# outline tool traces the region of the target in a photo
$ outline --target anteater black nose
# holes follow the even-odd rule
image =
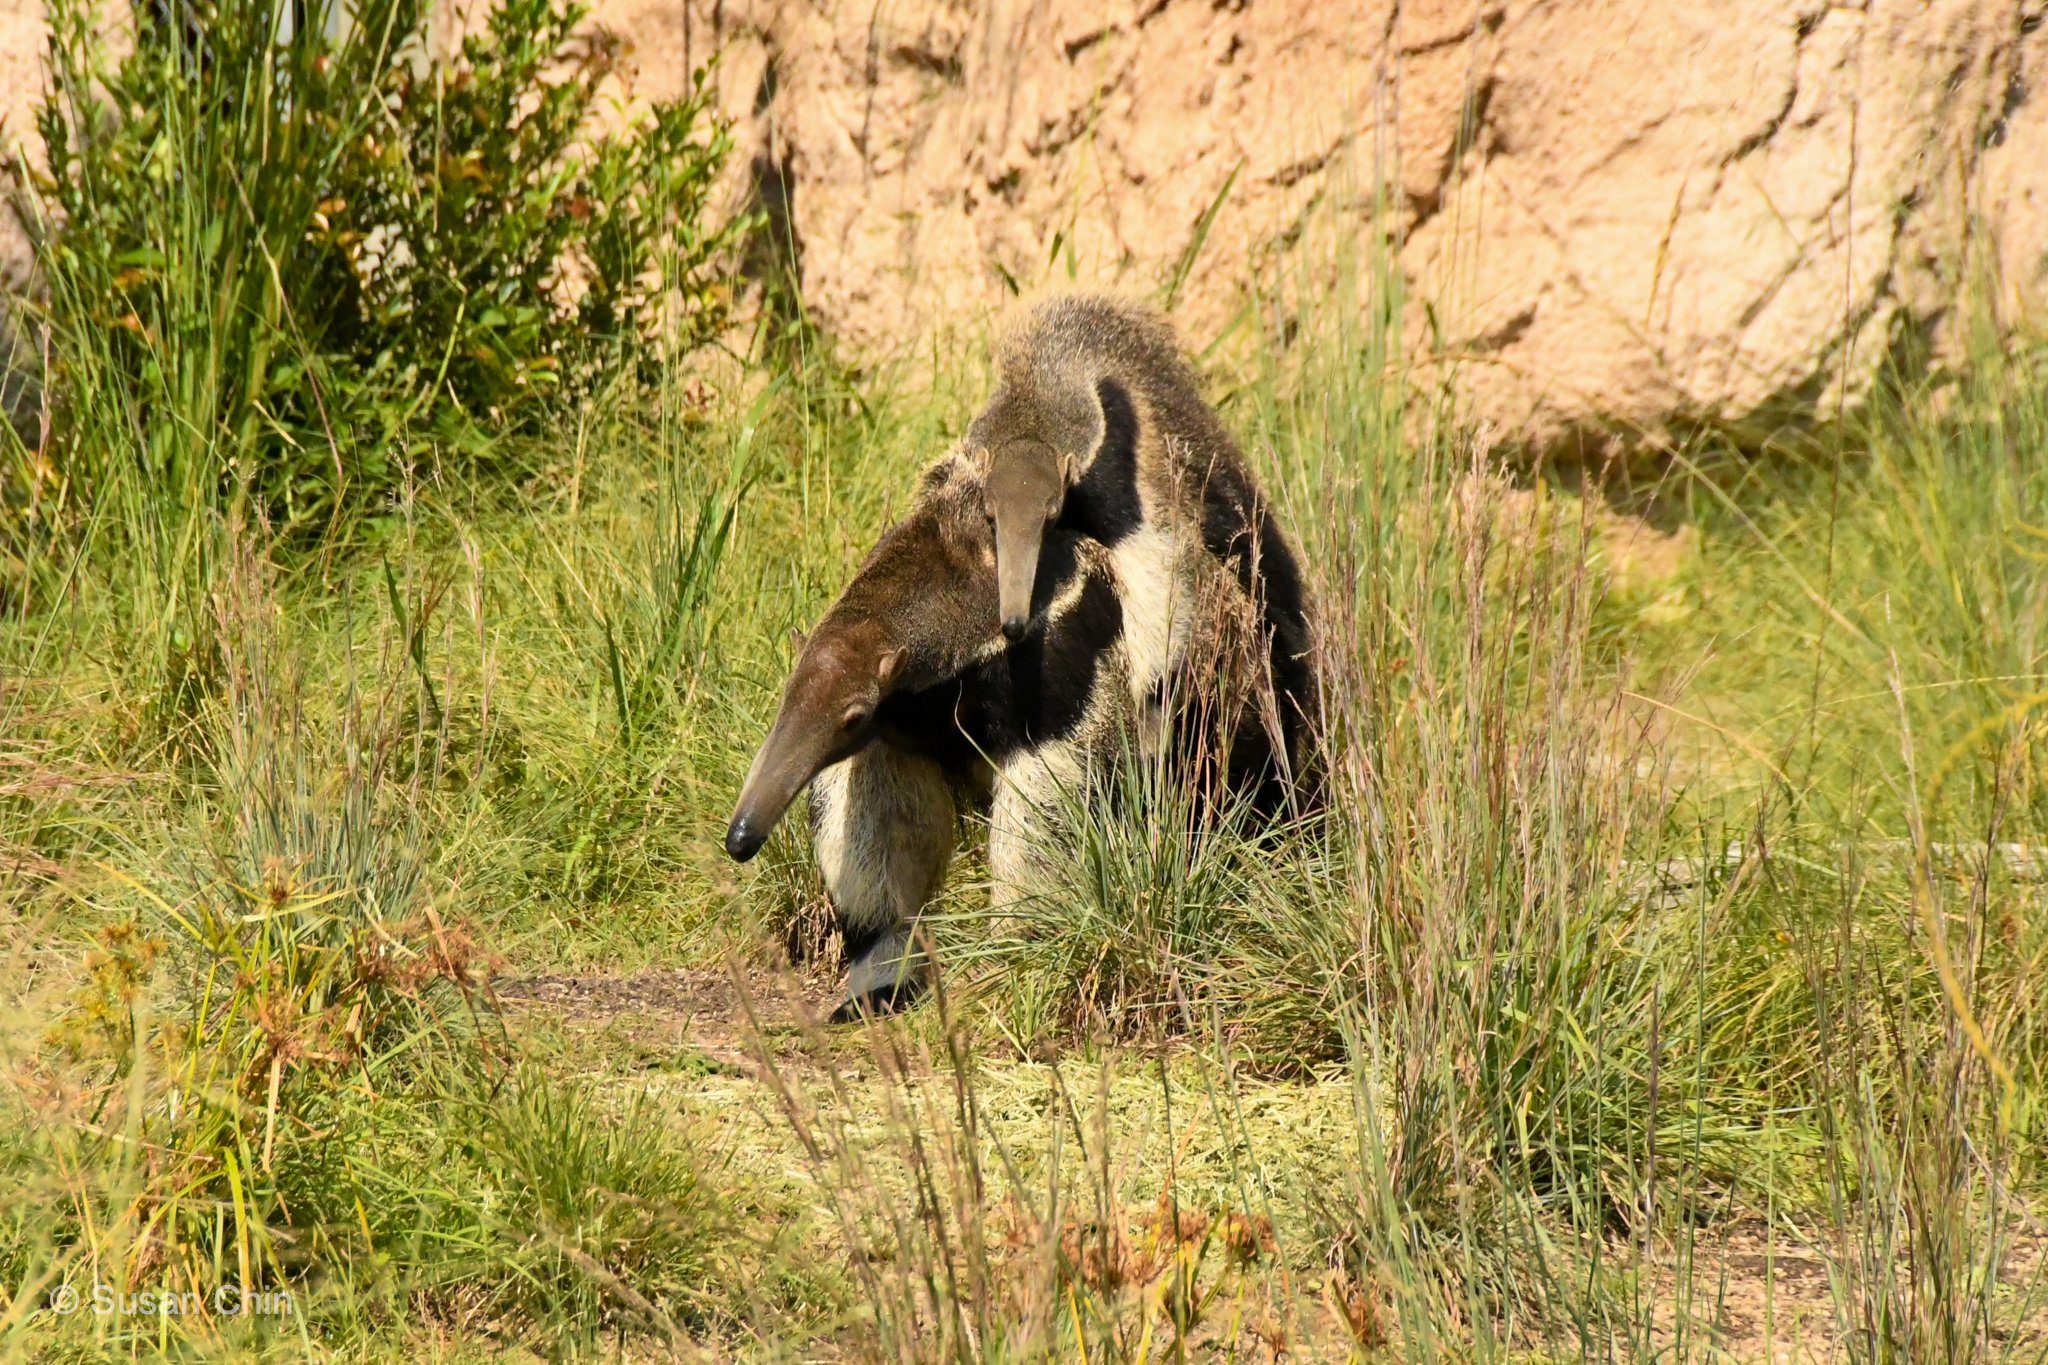
[[[1020,640],[1025,632],[1027,623],[1025,618],[1013,615],[1004,618],[1001,624],[1001,629],[1005,638],[1012,642]]]
[[[743,863],[752,858],[759,850],[764,841],[764,837],[756,833],[746,817],[740,816],[735,818],[729,827],[724,842],[725,851],[736,861]]]

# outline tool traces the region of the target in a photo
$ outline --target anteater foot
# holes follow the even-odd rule
[[[835,1023],[851,1022],[865,1016],[892,1012],[912,1002],[923,987],[927,964],[913,944],[910,927],[897,922],[860,947],[849,964],[845,999],[832,1016]]]
[[[897,1012],[914,1003],[922,993],[922,981],[914,979],[896,982],[858,995],[849,995],[834,1011],[829,1022],[833,1024],[855,1023],[867,1018]]]

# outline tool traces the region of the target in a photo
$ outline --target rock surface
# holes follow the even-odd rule
[[[734,195],[754,194],[784,221],[807,309],[856,358],[927,354],[934,338],[980,333],[1018,290],[1101,284],[1167,298],[1191,343],[1206,347],[1255,309],[1282,335],[1297,315],[1398,282],[1406,353],[1508,441],[1537,449],[1608,440],[1652,448],[1701,419],[1761,436],[1854,401],[1888,357],[1958,353],[1966,297],[2012,329],[2039,323],[2048,305],[2048,0],[1718,0],[1362,0],[1284,4],[1268,0],[598,0],[597,17],[631,41],[635,97],[672,96],[715,53],[720,101],[739,126]],[[32,31],[33,4],[0,0],[0,43]]]
[[[18,149],[38,146],[33,113],[42,90],[43,52],[47,40],[41,0],[0,0],[0,155],[11,155]],[[26,285],[33,264],[27,239],[11,215],[0,209],[0,284],[13,291]]]
[[[1961,344],[1961,298],[1977,297],[2007,327],[2041,320],[2048,289],[2048,0],[1869,0],[1864,4],[1654,0],[1385,0],[1285,5],[1255,0],[1012,0],[842,5],[610,0],[602,13],[638,43],[643,94],[673,87],[690,63],[724,51],[719,83],[763,182],[786,198],[806,306],[857,355],[881,356],[949,329],[980,330],[1019,287],[1102,284],[1168,295],[1191,342],[1206,346],[1252,305],[1276,324],[1329,298],[1346,256],[1366,307],[1375,276],[1399,280],[1407,351],[1510,441],[1545,449],[1591,437],[1653,447],[1702,418],[1762,436],[1854,400],[1886,359]]]

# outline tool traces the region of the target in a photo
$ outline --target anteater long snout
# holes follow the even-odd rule
[[[735,861],[746,862],[756,855],[784,816],[798,792],[810,782],[822,764],[814,750],[819,747],[784,715],[779,716],[754,760],[743,786],[724,840],[724,849]]]
[[[996,521],[996,547],[999,618],[1003,635],[1012,642],[1021,639],[1028,627],[1032,612],[1032,600],[1046,522],[1034,509],[1031,513],[1014,516],[999,512]]]

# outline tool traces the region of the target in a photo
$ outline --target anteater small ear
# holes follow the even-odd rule
[[[1058,474],[1064,488],[1071,489],[1079,480],[1079,461],[1072,453],[1061,453],[1058,458]]]
[[[907,657],[907,648],[899,647],[883,654],[879,661],[877,673],[879,687],[885,692],[890,688],[897,678]]]
[[[969,454],[969,462],[978,477],[986,481],[993,468],[993,451],[985,445],[973,447]]]
[[[807,635],[802,629],[793,627],[788,631],[788,642],[791,654],[801,656],[807,642]]]

